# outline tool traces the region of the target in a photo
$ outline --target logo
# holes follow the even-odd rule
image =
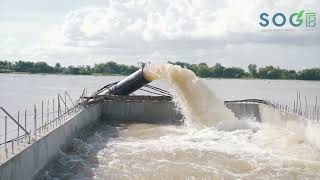
[[[259,25],[264,28],[270,27],[277,28],[275,29],[268,29],[271,30],[277,30],[277,31],[283,27],[285,27],[286,28],[281,30],[291,31],[295,31],[297,30],[304,31],[309,30],[317,27],[317,16],[315,12],[311,12],[303,10],[290,14],[286,14],[279,12],[277,12],[273,14],[271,14],[264,12],[260,14],[260,20]],[[296,28],[301,27],[298,29]]]

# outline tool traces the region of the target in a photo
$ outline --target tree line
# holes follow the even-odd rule
[[[138,70],[138,67],[131,65],[118,64],[118,63],[111,61],[103,63],[96,64],[92,67],[88,65],[76,66],[71,66],[63,67],[60,63],[56,63],[54,67],[50,65],[45,62],[39,62],[19,61],[15,62],[5,61],[0,61],[0,73],[20,72],[31,73],[40,73],[57,74],[61,74],[84,75],[90,75],[95,73],[99,74],[118,75],[128,75]]]
[[[254,64],[249,64],[247,70],[237,67],[226,67],[217,62],[214,66],[209,67],[206,63],[192,64],[181,62],[169,62],[168,63],[179,65],[186,68],[191,70],[198,76],[204,78],[246,78],[269,79],[287,79],[310,80],[320,80],[320,69],[319,67],[301,70],[300,71],[283,69],[283,68],[271,66],[259,67]],[[137,66],[121,64],[111,61],[105,63],[101,63],[95,64],[92,67],[88,65],[82,66],[71,66],[63,67],[60,63],[56,63],[53,67],[45,62],[40,62],[18,61],[14,62],[6,61],[0,61],[0,73],[22,72],[31,73],[65,74],[82,75],[100,74],[111,75],[128,75],[134,72],[139,69]]]
[[[197,76],[205,78],[245,78],[268,79],[286,79],[309,80],[320,80],[320,69],[319,67],[301,70],[300,71],[283,69],[283,68],[271,66],[259,67],[255,64],[249,64],[246,72],[243,68],[235,67],[226,67],[217,62],[214,66],[209,67],[206,63],[195,64],[191,64],[183,62],[170,62],[168,63],[176,64],[189,69],[193,71]]]

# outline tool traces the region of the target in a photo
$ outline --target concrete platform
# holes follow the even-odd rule
[[[171,97],[167,96],[110,96],[106,97],[99,97],[92,103],[65,121],[59,126],[47,133],[43,134],[31,143],[20,147],[20,150],[0,164],[0,180],[29,180],[34,178],[36,174],[55,158],[60,149],[64,149],[70,144],[72,139],[79,136],[79,132],[89,126],[102,120],[107,121],[113,121],[125,123],[137,123],[141,122],[145,123],[172,124],[179,125],[183,123],[183,118],[180,112],[176,108]],[[255,116],[257,120],[262,121],[258,103],[232,103],[230,102],[225,105],[232,110],[239,119],[251,116]]]

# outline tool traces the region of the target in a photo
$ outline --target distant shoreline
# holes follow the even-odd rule
[[[45,75],[43,76],[49,75],[74,76],[108,76],[112,77],[117,76],[121,76],[126,77],[126,75],[118,74],[104,74],[100,73],[86,74],[72,74],[54,73],[39,73],[21,72],[5,72],[7,73],[0,72],[0,75],[5,74],[27,75]],[[198,77],[200,78],[209,80],[213,79],[220,80],[263,80],[268,81],[266,80],[279,81],[284,81],[282,80],[289,81],[320,81],[320,80],[311,80],[293,79],[268,79],[250,78],[225,78],[207,77]]]
[[[318,67],[296,71],[297,70],[290,70],[271,66],[259,67],[254,64],[249,64],[247,70],[239,67],[226,67],[218,63],[210,67],[206,63],[192,64],[181,62],[169,62],[167,63],[178,65],[194,72],[199,77],[204,78],[227,79],[249,79],[284,80],[307,80],[320,81],[320,67]],[[60,63],[56,63],[54,67],[44,62],[18,61],[14,62],[8,61],[0,61],[0,73],[29,74],[34,74],[79,75],[108,76],[126,76],[131,74],[139,69],[139,66],[121,64],[111,61],[104,63],[94,64],[94,66],[85,65],[73,66],[69,66],[63,67]]]
[[[62,75],[69,76],[67,75],[76,76],[125,76],[127,75],[117,74],[106,74],[100,73],[84,74],[73,74],[57,73],[38,73],[22,72],[0,72],[0,76],[2,74],[9,74],[26,75]]]

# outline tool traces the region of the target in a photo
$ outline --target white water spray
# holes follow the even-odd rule
[[[146,79],[151,81],[157,79],[163,79],[167,81],[174,88],[175,92],[174,96],[174,100],[178,105],[181,108],[182,112],[186,119],[185,120],[186,125],[195,125],[198,127],[209,127],[217,125],[221,121],[234,121],[235,118],[232,112],[224,106],[223,102],[219,99],[216,96],[192,71],[181,67],[177,65],[167,64],[154,64],[149,66],[144,69],[144,75]]]

